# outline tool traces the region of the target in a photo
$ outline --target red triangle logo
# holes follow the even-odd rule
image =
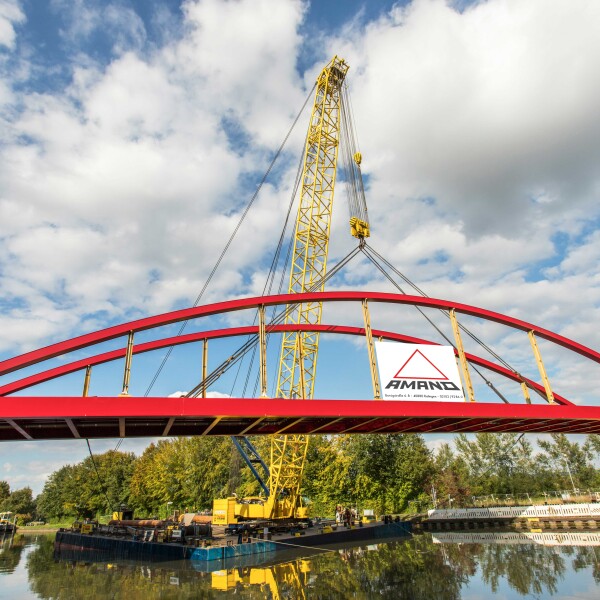
[[[413,353],[395,375],[393,379],[408,379],[431,380],[449,380],[418,348]]]

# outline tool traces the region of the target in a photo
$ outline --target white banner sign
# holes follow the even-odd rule
[[[388,400],[439,401],[451,402],[464,401],[464,396],[453,348],[449,346],[406,344],[387,342],[375,342],[382,397]]]

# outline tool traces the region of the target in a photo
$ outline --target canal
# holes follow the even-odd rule
[[[421,534],[408,539],[346,548],[332,548],[325,552],[288,554],[283,562],[204,573],[190,561],[171,563],[91,563],[56,561],[53,557],[53,535],[16,535],[11,543],[4,542],[0,550],[0,598],[21,599],[33,598],[56,599],[120,599],[223,598],[231,596],[250,599],[280,598],[334,599],[355,598],[457,599],[472,600],[492,597],[505,599],[530,598],[596,599],[600,597],[600,542],[597,534],[584,532],[557,534],[488,533],[484,534],[449,532],[435,535]]]

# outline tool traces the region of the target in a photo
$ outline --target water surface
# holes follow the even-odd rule
[[[53,556],[53,535],[16,535],[11,543],[4,542],[0,550],[0,598],[23,599],[32,598],[59,599],[84,598],[88,600],[120,599],[221,598],[233,596],[250,599],[277,598],[312,598],[316,599],[361,598],[477,600],[491,597],[509,600],[521,598],[599,599],[600,595],[600,534],[571,533],[562,535],[540,534],[536,536],[517,534],[453,534],[424,534],[400,541],[333,549],[310,555],[286,556],[286,562],[205,573],[191,561],[164,563],[145,563],[56,561]]]

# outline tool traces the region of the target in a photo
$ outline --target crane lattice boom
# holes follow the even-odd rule
[[[350,227],[352,235],[362,241],[369,236],[369,225],[360,169],[361,155],[356,151],[349,103],[345,98],[347,92],[344,82],[349,67],[343,59],[336,56],[322,69],[317,79],[315,97],[305,147],[299,205],[293,243],[293,251],[288,290],[290,294],[324,290],[327,271],[327,261],[340,140],[344,141],[346,177],[349,191]],[[268,470],[260,460],[261,467],[268,475],[268,486],[264,482],[254,467],[257,454],[250,442],[241,438],[235,444],[268,497],[238,498],[234,497],[215,501],[213,507],[213,524],[223,525],[254,519],[301,519],[306,517],[306,507],[301,506],[300,490],[308,446],[308,435],[280,435],[271,437],[270,465]],[[285,332],[282,338],[276,398],[313,398],[319,340],[318,332]],[[322,302],[304,302],[287,306],[285,324],[316,325],[321,324]],[[265,359],[261,358],[261,381],[266,381]],[[261,339],[261,352],[265,353],[263,333]],[[261,326],[264,331],[264,313],[261,313]]]
[[[293,252],[288,291],[294,293],[323,290],[325,279],[341,126],[341,112],[342,86],[349,67],[344,60],[335,56],[321,72],[317,81],[315,99],[306,140],[299,207],[293,244]],[[272,437],[271,447],[269,488],[270,493],[264,512],[272,518],[292,516],[298,504],[302,476],[308,444],[307,435],[284,436]],[[319,333],[287,333],[283,335],[276,396],[283,398],[312,398],[313,394],[319,338]],[[321,322],[322,303],[303,303],[290,308],[285,323],[316,324]]]

